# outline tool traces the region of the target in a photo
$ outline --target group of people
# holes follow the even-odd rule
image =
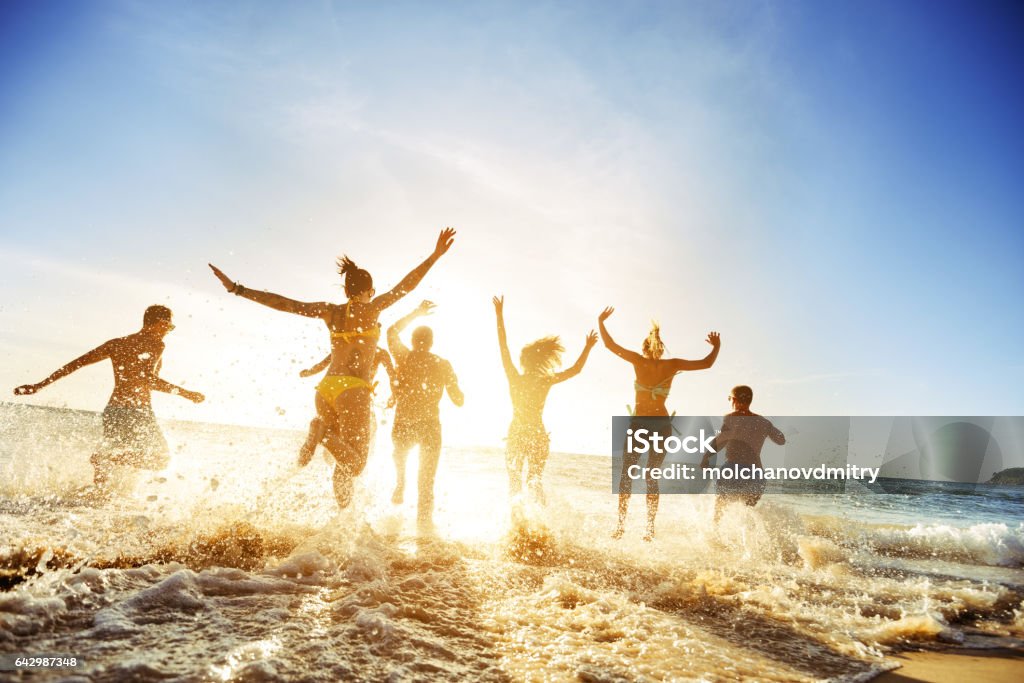
[[[412,291],[454,242],[454,229],[441,230],[432,253],[389,291],[377,295],[371,275],[346,256],[337,261],[347,299],[344,303],[304,302],[266,291],[245,287],[211,263],[210,268],[228,292],[283,312],[322,320],[330,333],[331,351],[326,359],[299,374],[307,377],[328,369],[315,390],[316,412],[299,453],[299,466],[308,464],[320,444],[334,457],[333,490],[340,509],[352,503],[353,483],[366,466],[373,434],[373,378],[383,364],[392,386],[391,401],[395,409],[392,432],[397,479],[392,501],[397,504],[404,501],[406,459],[413,448],[419,448],[417,519],[421,529],[432,527],[434,481],[441,450],[440,402],[445,392],[457,407],[465,401],[451,363],[431,352],[434,331],[423,325],[413,330],[409,347],[400,336],[413,321],[430,313],[435,305],[427,300],[386,330],[388,352],[379,346],[382,313]],[[205,396],[169,383],[159,377],[165,335],[173,329],[171,310],[163,306],[150,306],[145,312],[141,331],[106,342],[57,370],[41,382],[16,388],[16,395],[29,395],[84,366],[109,359],[114,367],[114,390],[102,415],[103,441],[92,459],[96,489],[102,489],[116,466],[161,470],[168,462],[168,447],[154,419],[150,393],[161,390],[201,403]],[[541,417],[551,387],[580,374],[599,336],[591,330],[576,362],[566,370],[558,370],[564,349],[557,336],[544,337],[522,347],[518,369],[512,359],[505,329],[503,296],[494,298],[500,356],[509,384],[513,414],[507,437],[506,460],[512,497],[522,496],[525,475],[526,494],[543,504],[542,476],[549,453],[549,436]],[[614,309],[607,308],[597,317],[601,340],[608,349],[632,365],[635,375],[634,420],[669,417],[666,402],[676,373],[712,367],[722,346],[717,332],[706,336],[712,351],[701,360],[666,358],[658,326],[654,325],[638,353],[616,344],[605,326]],[[749,411],[752,391],[743,385],[732,390],[733,409],[716,440],[728,453],[727,463],[760,464],[760,446],[730,446],[725,443],[754,443],[748,438],[728,440],[741,430],[739,418],[758,417]],[[653,538],[659,496],[658,479],[647,477],[647,523],[645,539]],[[621,476],[615,539],[623,535],[631,488],[627,477]],[[724,493],[716,504],[716,520],[722,504],[737,499],[753,506],[761,491],[746,489]],[[785,441],[778,430],[760,427],[760,431],[780,444]],[[657,467],[665,455],[653,453],[648,456],[649,467]],[[626,455],[622,474],[638,457]]]

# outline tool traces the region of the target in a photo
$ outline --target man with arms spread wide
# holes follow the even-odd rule
[[[107,359],[111,361],[114,374],[114,389],[102,414],[103,440],[100,449],[90,458],[95,470],[93,483],[98,487],[107,484],[115,465],[157,470],[165,467],[169,459],[167,444],[156,422],[151,405],[151,391],[159,391],[179,395],[197,403],[205,400],[202,394],[173,385],[158,376],[165,346],[163,339],[173,328],[171,309],[155,304],[145,309],[142,330],[123,337],[111,339],[62,367],[39,383],[19,386],[13,391],[17,395],[30,395],[83,367]]]

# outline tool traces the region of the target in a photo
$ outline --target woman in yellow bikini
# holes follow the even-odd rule
[[[661,339],[659,326],[655,323],[642,345],[642,354],[627,350],[617,344],[606,329],[605,322],[615,310],[608,306],[599,316],[599,328],[602,341],[608,349],[631,364],[635,372],[635,407],[632,413],[639,427],[664,431],[670,429],[669,415],[666,404],[674,376],[683,371],[708,369],[714,364],[720,349],[720,335],[716,332],[710,332],[706,340],[713,348],[707,356],[701,360],[663,359],[665,347]],[[624,453],[619,485],[618,524],[612,538],[619,538],[623,535],[632,482],[626,475],[627,469],[638,462],[639,455]],[[658,508],[659,494],[658,480],[648,477],[646,481],[647,487],[647,525],[644,540],[651,541],[654,536],[654,523]],[[648,468],[659,468],[665,454],[652,452],[648,456]],[[652,424],[641,424],[643,417],[656,418]],[[661,434],[666,437],[671,434]]]
[[[437,260],[448,251],[454,240],[455,229],[445,228],[438,237],[433,253],[412,271],[391,291],[376,297],[371,274],[357,267],[347,256],[338,260],[339,272],[345,279],[345,293],[349,300],[342,305],[325,302],[301,302],[274,293],[249,289],[236,282],[211,264],[212,271],[229,292],[281,311],[323,320],[330,332],[332,353],[328,373],[318,384],[315,397],[317,414],[310,426],[310,433],[323,435],[311,445],[308,439],[300,452],[300,463],[305,464],[311,459],[316,443],[322,441],[337,461],[333,476],[334,491],[339,507],[344,508],[351,502],[353,479],[362,472],[368,458],[372,425],[372,375],[377,363],[377,342],[380,335],[379,314],[415,288]]]
[[[322,442],[326,433],[326,424],[317,416],[311,421],[306,441],[300,449],[298,464],[303,467],[310,462],[315,452],[316,446]],[[379,346],[375,351],[375,360],[368,373],[371,378],[376,376],[379,367],[383,366],[387,374],[392,391],[389,406],[394,396],[394,390],[397,380],[394,365],[388,352]],[[304,378],[314,376],[331,366],[332,354],[328,353],[323,359],[310,368],[300,371],[299,376]],[[354,352],[350,361],[350,367],[359,368],[359,352]],[[371,393],[376,393],[377,381],[371,385]]]

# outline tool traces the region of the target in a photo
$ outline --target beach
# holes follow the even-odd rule
[[[901,668],[879,675],[875,680],[881,683],[895,683],[915,681],[934,683],[951,683],[955,681],[971,680],[977,683],[999,683],[1003,681],[1017,681],[1024,677],[1024,652],[1018,649],[990,649],[958,650],[947,652],[906,652],[895,655],[889,658],[899,663]]]
[[[93,680],[150,679],[291,680],[769,680],[774,681],[953,680],[928,676],[950,673],[979,680],[1014,680],[1022,662],[1012,654],[1024,635],[1024,538],[1018,496],[975,506],[965,496],[945,518],[940,511],[921,518],[919,502],[885,496],[885,509],[873,510],[873,497],[767,495],[755,509],[729,508],[718,530],[712,525],[713,495],[662,496],[655,543],[643,543],[643,496],[634,497],[625,539],[612,541],[615,507],[606,457],[554,453],[546,474],[547,508],[525,505],[511,516],[501,447],[445,450],[438,473],[435,535],[416,534],[414,496],[400,507],[389,503],[393,476],[384,422],[378,425],[377,445],[350,510],[339,514],[330,493],[329,466],[321,452],[301,471],[294,464],[301,432],[182,422],[163,422],[174,457],[166,471],[141,473],[117,498],[89,505],[70,495],[89,475],[88,456],[100,423],[95,413],[7,405],[2,407],[0,545],[0,653],[58,653],[78,656],[84,664],[74,672]],[[38,680],[56,680],[62,673],[35,671]]]

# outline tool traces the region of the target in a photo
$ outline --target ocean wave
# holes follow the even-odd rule
[[[842,537],[846,544],[861,544],[875,552],[889,556],[915,558],[937,558],[973,564],[1017,568],[1024,566],[1024,523],[1013,525],[1002,523],[984,523],[961,527],[944,524],[930,524],[920,523],[910,527],[852,524],[845,521],[841,528],[837,525],[826,533],[835,536]]]

